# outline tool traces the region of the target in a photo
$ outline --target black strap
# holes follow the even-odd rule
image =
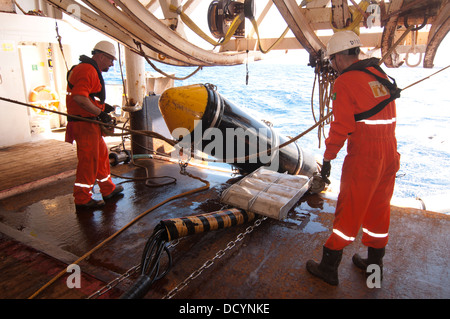
[[[354,115],[355,121],[360,121],[371,117],[383,110],[389,103],[400,97],[401,89],[397,87],[395,79],[387,75],[379,65],[378,63],[378,59],[373,58],[371,59],[363,60],[353,64],[342,73],[350,71],[361,71],[374,77],[379,82],[388,89],[390,93],[390,97],[384,100],[376,105],[372,108],[367,111],[359,113]],[[385,78],[379,76],[375,74],[367,69],[369,67],[373,67],[381,73],[388,76],[392,81],[392,82]]]
[[[395,97],[390,96],[389,98],[384,100],[372,108],[367,111],[356,114],[354,116],[355,121],[361,121],[363,120],[371,117],[383,110],[389,103],[395,100]]]
[[[67,121],[69,122],[73,122],[84,121],[81,119],[68,116],[67,117]],[[98,118],[96,117],[84,117],[79,115],[75,115],[81,118],[83,118],[93,120],[98,120]]]
[[[85,63],[92,65],[95,69],[99,78],[101,85],[101,90],[98,92],[93,93],[89,94],[90,98],[94,100],[96,98],[100,99],[99,100],[102,105],[105,101],[106,97],[105,85],[103,77],[101,72],[99,69],[97,64],[93,59],[88,57],[84,55],[83,55],[79,57],[80,63],[80,64]],[[71,72],[77,65],[75,65],[68,71],[67,76],[67,80],[68,86],[71,90],[73,87],[73,83],[72,85],[69,81],[69,77]]]

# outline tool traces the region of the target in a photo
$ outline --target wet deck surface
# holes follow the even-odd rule
[[[389,242],[384,260],[384,277],[381,288],[368,288],[363,274],[351,263],[351,257],[355,252],[366,253],[358,235],[355,242],[345,249],[339,272],[340,286],[332,287],[311,276],[304,267],[308,259],[320,260],[323,244],[329,235],[333,219],[334,201],[318,195],[306,195],[289,213],[286,221],[266,219],[242,240],[176,294],[172,298],[204,299],[230,299],[355,298],[439,298],[446,299],[450,297],[450,245],[449,241],[450,217],[442,214],[393,207]],[[148,159],[135,162],[146,167],[151,176],[174,176],[177,183],[159,187],[148,187],[141,181],[130,181],[117,177],[112,178],[117,183],[122,183],[125,189],[123,196],[109,200],[101,210],[76,212],[72,196],[73,176],[61,179],[32,191],[0,200],[0,298],[26,298],[39,289],[59,272],[153,206],[172,196],[203,186],[201,181],[181,174],[178,164],[160,160]],[[35,298],[85,298],[132,267],[139,264],[144,246],[156,225],[163,219],[201,214],[223,209],[218,199],[222,191],[237,179],[233,175],[189,166],[187,172],[211,182],[208,190],[174,200],[148,213],[79,264],[86,279],[81,280],[83,289],[67,289],[65,275]],[[174,247],[170,249],[174,265],[167,275],[155,283],[145,297],[155,299],[163,298],[178,285],[250,226],[252,222],[243,225],[184,238]],[[129,164],[113,167],[112,173],[130,177],[143,177],[146,173],[145,169]],[[136,275],[125,280],[102,297],[117,298],[135,282]],[[94,197],[101,197],[96,187]]]
[[[35,141],[2,148],[0,148],[0,199],[26,191],[35,189],[49,182],[58,178],[63,178],[75,174],[77,163],[76,150],[76,146],[68,143],[53,139]]]

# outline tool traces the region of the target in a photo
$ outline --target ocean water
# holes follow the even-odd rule
[[[450,177],[449,163],[450,159],[449,129],[450,113],[450,96],[449,92],[450,68],[402,92],[401,98],[397,100],[397,131],[398,151],[401,155],[401,167],[397,175],[394,198],[415,198],[449,193]],[[189,79],[182,81],[175,81],[175,86],[179,86],[200,83],[210,83],[216,85],[219,93],[234,104],[241,107],[258,119],[270,121],[279,133],[286,136],[296,136],[314,124],[311,105],[311,99],[314,76],[314,69],[304,64],[276,64],[272,62],[259,61],[248,65],[248,83],[246,85],[247,65],[220,67],[206,67]],[[403,88],[439,70],[441,68],[425,69],[421,67],[411,68],[405,66],[397,69],[383,69],[396,80],[399,87]],[[320,149],[317,128],[296,142],[302,147],[308,150],[321,159],[324,151],[323,139]],[[343,160],[346,154],[345,145],[332,163],[331,177],[332,187],[338,188]],[[189,74],[196,68],[188,67],[176,67],[159,64],[157,66],[166,72],[175,72],[178,78]],[[120,70],[117,65],[104,75],[106,84],[120,84]],[[148,64],[145,69],[155,72]],[[313,108],[318,109],[317,97]],[[328,126],[324,132],[328,133]]]

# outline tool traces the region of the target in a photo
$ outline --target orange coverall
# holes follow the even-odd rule
[[[362,244],[374,248],[384,248],[388,241],[388,232],[390,220],[390,201],[393,193],[396,173],[400,166],[400,156],[397,151],[397,143],[395,135],[396,119],[396,111],[395,102],[391,102],[380,112],[367,119],[356,122],[353,115],[369,110],[380,102],[390,97],[389,91],[371,75],[358,71],[348,71],[339,76],[335,82],[332,96],[334,119],[330,126],[329,137],[325,140],[326,147],[324,158],[328,160],[334,160],[347,139],[347,154],[343,163],[340,189],[335,214],[332,233],[324,245],[328,248],[334,250],[341,250],[354,240],[361,226],[363,229]],[[372,67],[367,69],[380,76],[386,77]]]
[[[69,121],[66,130],[66,142],[72,143],[76,140],[78,162],[73,196],[75,204],[80,205],[88,203],[91,200],[92,190],[96,180],[103,196],[107,196],[115,189],[115,185],[112,181],[110,175],[110,167],[108,154],[108,150],[104,141],[101,130],[100,125],[83,121]],[[87,63],[81,63],[72,69],[69,77],[72,88],[68,87],[68,94],[66,100],[67,110],[68,114],[91,118],[96,116],[85,110],[76,103],[73,99],[74,94],[89,97],[90,94],[100,92],[102,86],[96,69],[91,65]],[[95,99],[91,98],[91,101],[103,111],[105,106]]]

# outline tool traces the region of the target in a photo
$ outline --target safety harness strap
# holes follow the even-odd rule
[[[355,121],[361,121],[371,117],[383,110],[389,103],[400,97],[401,89],[397,87],[395,79],[386,74],[383,70],[378,63],[379,60],[375,58],[371,58],[357,62],[352,65],[342,72],[343,73],[350,71],[360,71],[368,74],[376,78],[376,80],[388,89],[390,93],[390,97],[384,100],[376,105],[372,108],[364,112],[359,113],[354,115]],[[390,78],[392,82],[385,78],[379,76],[372,72],[367,69],[368,67],[372,67],[376,69],[376,70]]]
[[[356,122],[364,120],[369,118],[373,116],[383,110],[388,104],[396,99],[396,98],[391,96],[390,98],[384,100],[372,108],[367,111],[359,113],[354,115],[354,118]]]
[[[85,119],[94,120],[98,120],[98,117],[85,117],[78,115],[74,115],[80,117],[80,120],[79,118],[75,118],[68,116],[67,117],[67,121],[70,122],[74,122],[83,121],[84,118]],[[83,119],[81,119],[82,117]]]
[[[80,64],[85,63],[92,65],[95,69],[99,78],[101,85],[101,90],[98,92],[93,93],[89,94],[90,98],[94,100],[95,98],[99,99],[101,104],[104,104],[106,98],[105,85],[103,77],[101,72],[98,67],[97,63],[91,58],[88,57],[84,55],[83,55],[79,57],[80,63]],[[67,73],[67,82],[70,89],[72,89],[74,85],[69,82],[69,78],[70,74],[74,67],[78,65],[74,65]]]

